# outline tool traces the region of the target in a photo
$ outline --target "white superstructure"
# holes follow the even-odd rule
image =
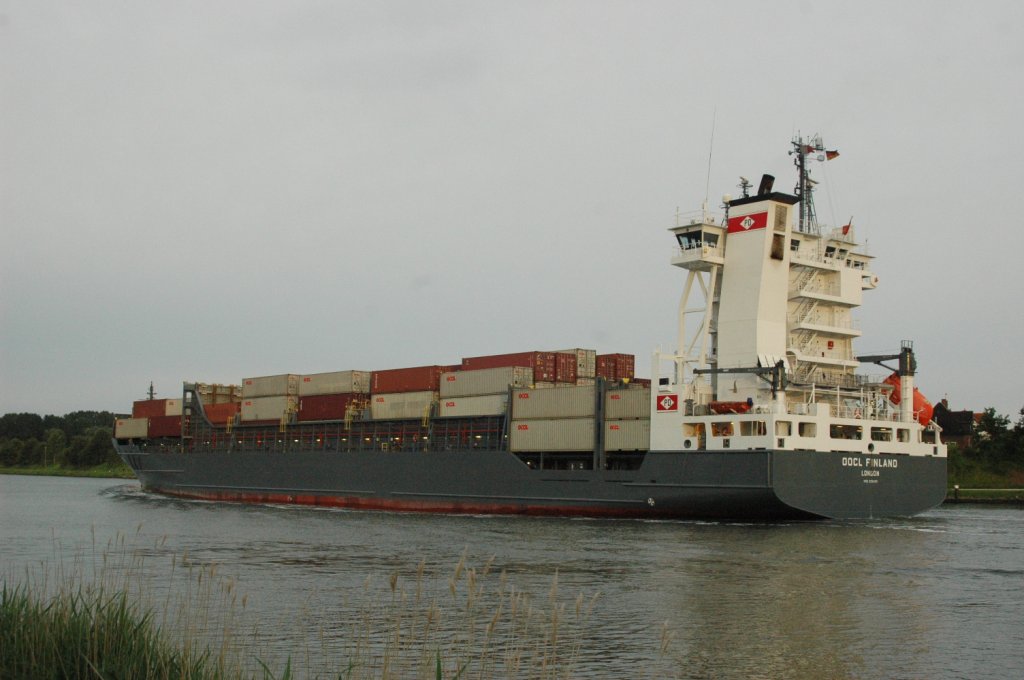
[[[651,450],[780,449],[946,456],[937,425],[930,422],[931,407],[913,387],[914,360],[911,344],[906,342],[897,355],[857,357],[852,343],[861,333],[852,312],[861,305],[863,291],[876,288],[879,279],[871,271],[871,258],[857,242],[852,224],[833,228],[821,227],[814,216],[813,184],[806,167],[808,160],[836,157],[816,139],[794,139],[792,155],[800,173],[796,196],[772,191],[774,178],[766,175],[754,195],[749,195],[750,183],[742,180],[743,197],[725,200],[725,216],[714,216],[706,209],[670,228],[677,243],[670,262],[687,272],[679,310],[679,343],[674,353],[655,353],[652,373]],[[888,378],[870,378],[855,372],[863,362],[875,362],[894,371]],[[898,361],[898,367],[886,366],[886,360]]]

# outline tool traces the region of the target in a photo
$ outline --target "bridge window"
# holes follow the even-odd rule
[[[791,436],[792,430],[792,423],[788,421],[776,421],[775,426],[775,432],[776,436],[782,437]]]
[[[811,422],[798,422],[798,436],[808,438],[816,437],[816,424]]]
[[[871,427],[871,441],[892,441],[893,435],[892,428],[886,427]]]

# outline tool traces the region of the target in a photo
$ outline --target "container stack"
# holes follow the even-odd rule
[[[566,387],[559,389],[536,389],[516,390],[512,396],[512,420],[510,428],[510,450],[522,452],[539,451],[589,451],[595,448],[596,387],[587,385]]]
[[[534,370],[526,366],[505,366],[501,367],[447,372],[441,375],[439,417],[467,417],[501,415],[506,412],[509,387],[526,388],[532,386]]]
[[[604,404],[604,442],[606,451],[647,450],[650,440],[650,388],[621,388],[608,390],[605,395]]]
[[[212,383],[196,383],[196,391],[203,406],[233,403],[240,403],[242,399],[242,390],[240,386],[236,385],[227,385]]]
[[[133,402],[132,419],[120,419],[115,422],[115,436],[119,438],[154,437],[176,437],[181,435],[181,424],[182,404],[181,399],[147,399]],[[136,434],[141,431],[145,431],[142,435]],[[127,432],[134,434],[123,434]]]
[[[438,400],[441,375],[456,368],[452,366],[433,365],[374,371],[371,376],[371,393],[370,410],[372,419],[414,419],[429,418],[433,413],[433,406]]]
[[[299,401],[297,418],[300,422],[336,420],[344,419],[349,409],[365,400],[371,384],[371,371],[348,370],[304,375],[300,377],[298,388]]]
[[[249,423],[266,423],[287,421],[291,414],[296,412],[298,407],[298,396],[299,376],[295,374],[278,375],[249,378],[243,379],[242,388],[241,421]]]

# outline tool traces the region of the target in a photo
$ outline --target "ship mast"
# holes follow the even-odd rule
[[[799,204],[798,231],[802,233],[809,233],[820,236],[820,228],[817,221],[813,198],[813,193],[816,182],[810,178],[810,171],[807,165],[807,161],[809,157],[814,160],[823,161],[831,160],[839,155],[838,150],[826,150],[819,134],[805,140],[799,133],[791,142],[793,149],[788,153],[794,157],[794,164],[798,170],[798,182],[794,192],[800,200]]]

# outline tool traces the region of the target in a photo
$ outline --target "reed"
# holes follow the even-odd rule
[[[308,610],[330,608],[331,612],[295,612],[301,620],[342,621],[331,625],[323,623],[307,643],[272,650],[256,624],[234,579],[221,575],[219,565],[198,563],[186,552],[178,555],[166,549],[164,537],[146,542],[139,526],[134,536],[119,534],[101,546],[93,536],[92,545],[68,558],[55,538],[53,559],[16,575],[5,574],[0,589],[0,678],[264,678],[319,677],[352,680],[410,678],[535,678],[544,680],[570,677],[579,657],[584,630],[599,596],[563,598],[556,574],[546,595],[536,596],[515,586],[508,574],[493,570],[494,557],[475,564],[464,551],[453,568],[429,568],[424,559],[415,568],[368,576],[361,589],[337,593],[340,602],[314,593],[303,607]],[[154,557],[171,559],[162,569],[148,563]]]

